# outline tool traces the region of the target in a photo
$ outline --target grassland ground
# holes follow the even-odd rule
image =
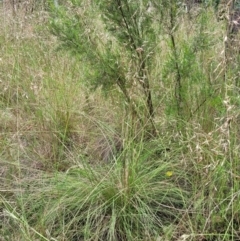
[[[216,241],[240,241],[240,181],[239,152],[240,148],[239,109],[239,56],[234,46],[230,60],[226,61],[224,38],[225,30],[224,23],[216,21],[213,9],[197,12],[197,16],[189,20],[189,16],[179,15],[179,24],[175,34],[179,50],[178,60],[182,69],[183,89],[182,116],[177,115],[175,100],[173,54],[166,30],[160,37],[153,60],[153,69],[151,75],[155,113],[154,120],[158,133],[154,138],[145,139],[145,130],[138,120],[129,115],[120,92],[116,88],[104,94],[101,88],[91,92],[88,85],[88,80],[95,72],[94,66],[90,66],[67,52],[58,49],[59,40],[50,33],[48,27],[49,13],[41,10],[28,14],[19,12],[16,16],[0,7],[0,241],[51,241],[94,241],[102,240],[119,241]],[[211,20],[211,26],[207,24]]]

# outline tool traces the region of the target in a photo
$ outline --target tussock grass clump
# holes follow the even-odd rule
[[[121,155],[113,165],[91,167],[83,165],[82,167],[69,169],[66,173],[59,173],[45,180],[37,181],[32,180],[29,187],[29,192],[24,193],[22,197],[24,211],[27,219],[30,225],[40,232],[47,229],[51,236],[57,240],[151,240],[163,234],[163,227],[177,221],[186,204],[186,192],[177,186],[176,180],[179,175],[179,169],[176,164],[169,162],[164,162],[160,159],[151,160],[152,157],[151,152],[145,153],[139,147],[131,148]]]

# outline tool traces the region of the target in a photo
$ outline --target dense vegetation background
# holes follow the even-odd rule
[[[133,1],[128,0],[6,1],[0,2],[0,188],[0,241],[53,241],[109,240],[116,241],[187,241],[240,240],[240,168],[239,164],[240,136],[239,117],[240,91],[239,40],[240,10],[238,1],[177,1],[173,0]]]

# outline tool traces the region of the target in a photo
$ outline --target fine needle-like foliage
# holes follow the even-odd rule
[[[95,88],[100,87],[106,92],[113,88],[117,87],[122,95],[128,110],[135,122],[139,122],[142,127],[149,126],[149,134],[156,135],[156,129],[154,121],[154,109],[150,81],[153,62],[152,59],[155,53],[157,34],[153,26],[154,19],[152,13],[147,11],[148,7],[148,1],[142,1],[138,2],[123,0],[115,1],[94,1],[88,4],[86,1],[70,1],[70,4],[61,8],[55,9],[52,19],[51,25],[51,30],[61,41],[61,47],[69,50],[93,67],[95,71],[91,71],[87,84]],[[103,25],[99,24],[102,19]]]

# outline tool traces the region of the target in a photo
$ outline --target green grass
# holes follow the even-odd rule
[[[35,240],[79,241],[83,240],[142,241],[218,240],[233,241],[240,239],[239,197],[240,193],[239,142],[240,132],[239,125],[238,60],[237,51],[230,52],[234,61],[227,66],[224,54],[224,22],[216,22],[212,9],[197,15],[196,19],[189,20],[186,16],[181,16],[178,28],[175,33],[181,66],[184,93],[183,116],[177,117],[174,92],[175,76],[172,54],[167,33],[161,35],[153,62],[154,68],[150,75],[155,111],[155,119],[158,135],[150,140],[145,138],[143,125],[129,115],[119,92],[115,89],[108,92],[108,99],[103,95],[101,89],[90,92],[87,83],[88,78],[94,74],[94,66],[90,66],[63,51],[57,51],[58,41],[46,29],[47,14],[43,13],[12,17],[1,11],[0,40],[0,240],[9,241]],[[194,54],[190,50],[197,44],[200,49]],[[199,39],[206,45],[200,46]],[[212,22],[210,27],[204,21]]]
[[[170,225],[174,219],[177,222],[179,214],[183,209],[186,204],[186,193],[178,187],[175,182],[179,175],[177,165],[170,162],[163,162],[157,159],[151,160],[151,155],[144,155],[136,146],[134,155],[138,155],[133,159],[127,159],[120,157],[114,164],[109,167],[96,167],[92,168],[87,166],[70,168],[66,173],[59,173],[38,181],[30,180],[29,185],[29,195],[19,197],[24,203],[24,212],[31,225],[40,229],[42,225],[48,228],[53,236],[58,240],[137,240],[148,240],[161,234],[163,225]],[[172,176],[166,175],[169,171],[173,172]],[[149,162],[149,166],[146,168],[145,164]]]

